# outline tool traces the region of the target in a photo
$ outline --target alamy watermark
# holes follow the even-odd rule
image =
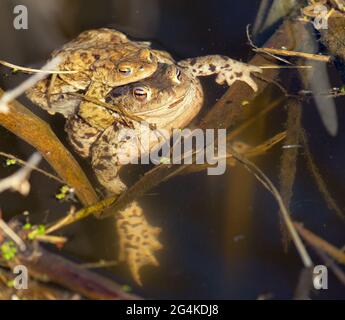
[[[328,288],[328,270],[326,266],[322,265],[318,265],[314,267],[313,272],[313,285],[316,290],[327,290]]]
[[[208,129],[204,130],[200,129],[175,129],[171,132],[164,129],[152,129],[146,122],[142,122],[134,128],[126,128],[120,129],[117,133],[116,141],[118,141],[116,154],[118,164],[122,165],[131,164],[192,164],[207,164],[210,166],[207,170],[208,175],[219,175],[224,174],[226,167],[226,129]]]
[[[313,23],[315,29],[319,30],[324,29],[328,29],[329,10],[328,9],[325,5],[321,4],[316,4],[313,9],[313,12],[315,17]],[[13,13],[16,15],[13,21],[13,25],[16,30],[27,29],[28,29],[28,10],[26,6],[24,5],[16,5],[13,10]]]
[[[24,290],[28,289],[28,282],[29,278],[28,271],[27,267],[23,265],[16,265],[13,269],[13,273],[15,276],[12,283],[14,288],[18,290]]]
[[[16,5],[13,10],[13,13],[16,15],[13,21],[13,25],[16,30],[24,29],[27,30],[28,28],[28,10],[26,6],[24,5]]]
[[[28,270],[26,266],[22,265],[16,265],[13,269],[13,273],[15,276],[12,282],[13,287],[18,290],[24,290],[28,289],[28,283],[29,279]],[[314,267],[313,272],[313,283],[314,289],[319,290],[327,290],[328,288],[328,270],[326,266],[322,265],[318,265]]]

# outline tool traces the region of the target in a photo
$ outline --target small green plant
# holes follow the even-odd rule
[[[43,225],[39,225],[35,227],[34,226],[34,230],[28,234],[28,237],[30,240],[34,240],[37,236],[42,235],[44,235],[46,230],[45,226]]]
[[[6,284],[8,288],[13,288],[14,287],[14,283],[15,283],[14,279],[10,279],[12,280],[8,280]]]
[[[30,223],[26,223],[23,227],[23,230],[30,230],[32,226]]]
[[[16,160],[14,159],[6,159],[6,166],[11,166],[16,164]]]
[[[122,286],[122,290],[125,292],[131,292],[132,290],[132,288],[128,285],[126,284]]]
[[[165,157],[161,157],[160,160],[160,164],[170,164],[171,162],[170,163],[170,158]]]
[[[1,256],[7,261],[8,261],[14,258],[17,252],[17,250],[16,246],[13,241],[6,241],[0,246]]]
[[[62,186],[59,190],[59,193],[58,193],[55,195],[56,199],[60,200],[64,200],[68,196],[71,191],[71,189],[66,185]]]

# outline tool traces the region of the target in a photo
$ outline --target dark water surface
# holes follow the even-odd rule
[[[143,288],[139,288],[133,283],[126,265],[122,265],[103,271],[121,283],[130,285],[136,293],[152,298],[255,299],[261,294],[268,293],[274,298],[292,298],[303,265],[293,245],[285,255],[281,242],[279,218],[275,201],[244,169],[230,166],[225,175],[210,177],[204,172],[175,178],[161,185],[140,200],[151,223],[163,228],[161,239],[165,248],[158,255],[160,268],[147,267],[142,271]],[[44,0],[38,9],[30,0],[20,2],[27,4],[29,11],[29,30],[14,31],[11,22],[13,1],[0,1],[0,15],[4,16],[0,23],[0,42],[8,44],[0,47],[0,58],[21,65],[42,65],[52,51],[85,29],[104,27],[114,27],[136,38],[153,41],[155,45],[172,53],[177,59],[208,54],[222,54],[247,61],[252,55],[246,39],[245,29],[247,24],[252,24],[256,17],[259,1],[248,0],[236,1],[227,0],[197,1],[176,0],[146,1],[52,1],[56,6],[54,13],[49,15]],[[337,101],[339,117],[339,134],[335,139],[328,136],[313,105],[305,104],[303,108],[303,124],[309,136],[311,149],[322,174],[340,207],[344,208],[345,173],[344,164],[345,119],[344,100]],[[339,247],[344,246],[344,224],[327,207],[306,168],[304,159],[300,156],[291,209],[296,220],[303,221],[307,227]],[[100,221],[91,218],[64,229],[62,233],[70,239],[63,252],[84,262],[93,262],[99,259],[116,260],[118,251],[113,219]],[[32,173],[32,191],[27,198],[8,192],[0,195],[1,208],[7,219],[26,210],[30,212],[30,218],[33,223],[52,221],[65,213],[71,204],[57,203],[53,196],[61,185],[37,173]],[[284,130],[286,114],[283,105],[257,124],[243,137],[244,141],[255,145]],[[12,153],[25,160],[33,151],[32,147],[0,127],[0,150]],[[255,161],[277,185],[281,151],[280,145],[259,158]],[[63,127],[64,120],[59,115],[52,118],[22,97],[21,101],[37,114],[49,122],[62,141],[67,144]],[[345,298],[345,290],[330,272],[328,291],[314,293],[312,297],[322,299]],[[215,85],[211,79],[203,81],[206,97],[204,114],[225,90]],[[3,67],[0,81],[1,87],[10,88],[24,79],[23,75],[13,75]],[[16,169],[0,166],[0,176],[4,177]],[[89,166],[77,158],[92,178]],[[310,248],[313,260],[318,263],[318,259]],[[50,170],[48,164],[42,163],[43,168]]]

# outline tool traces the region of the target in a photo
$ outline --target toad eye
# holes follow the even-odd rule
[[[181,71],[179,68],[176,68],[176,77],[178,81],[181,81],[182,76]]]
[[[174,66],[169,66],[167,73],[168,73],[171,80],[175,83],[180,84],[182,79],[182,74],[180,69]]]
[[[126,66],[120,66],[118,69],[119,73],[120,73],[127,76],[128,74],[129,76],[132,72],[132,69],[130,67]]]
[[[150,92],[149,88],[141,86],[140,86],[133,88],[133,94],[136,99],[141,102],[144,102],[150,98]]]

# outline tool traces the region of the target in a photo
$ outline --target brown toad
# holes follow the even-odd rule
[[[150,49],[150,42],[141,42],[131,41],[122,33],[114,30],[104,28],[82,32],[78,37],[67,44],[61,49],[54,52],[53,57],[60,56],[63,61],[57,70],[77,72],[75,73],[54,75],[49,79],[42,80],[27,92],[29,99],[52,114],[58,112],[67,116],[77,111],[80,116],[93,127],[100,130],[107,128],[113,121],[95,101],[103,101],[113,87],[141,80],[153,74],[157,68],[157,63],[176,64],[187,71],[192,78],[217,74],[216,82],[220,84],[226,83],[230,85],[237,80],[244,81],[256,91],[256,85],[251,76],[251,72],[261,72],[260,68],[248,65],[220,55],[212,55],[188,59],[177,62],[165,51]],[[83,100],[74,93],[84,93]]]
[[[134,83],[114,88],[106,98],[107,107],[100,107],[107,116],[112,118],[114,124],[104,130],[100,130],[91,126],[78,115],[69,116],[66,126],[69,140],[76,151],[83,157],[91,157],[92,166],[101,184],[112,193],[119,194],[126,188],[117,174],[121,165],[120,155],[135,148],[139,149],[141,145],[133,145],[133,140],[127,140],[123,132],[127,128],[116,111],[119,107],[124,108],[132,116],[137,117],[138,121],[131,120],[131,129],[140,134],[142,139],[148,138],[152,131],[163,129],[170,131],[175,128],[183,128],[196,116],[203,104],[203,95],[202,88],[198,79],[191,76],[175,65],[159,64],[157,71],[150,77]],[[151,137],[147,152],[155,147],[154,139]],[[143,123],[148,123],[145,131]]]
[[[117,31],[109,29],[97,29],[83,32],[74,40],[65,45],[62,49],[53,52],[52,57],[60,56],[62,60],[57,70],[76,72],[68,74],[61,74],[41,81],[27,92],[29,99],[51,113],[60,112],[66,116],[74,112],[77,107],[79,115],[92,126],[102,130],[109,125],[107,118],[97,117],[98,106],[86,100],[82,101],[72,93],[83,92],[88,97],[103,101],[105,97],[112,88],[142,79],[153,74],[157,67],[157,58],[148,47],[148,43],[131,41],[123,34]]]

